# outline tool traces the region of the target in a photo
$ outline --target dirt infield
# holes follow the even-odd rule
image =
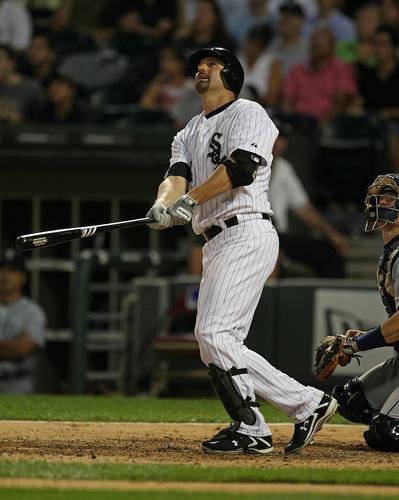
[[[316,437],[314,444],[305,449],[301,454],[285,457],[282,453],[285,444],[289,441],[293,429],[292,425],[276,424],[271,426],[276,451],[266,456],[236,455],[229,457],[204,454],[200,448],[201,441],[211,436],[224,426],[213,424],[159,424],[137,423],[99,423],[3,421],[0,444],[0,459],[30,460],[34,459],[71,462],[157,463],[196,465],[251,467],[324,467],[341,469],[350,468],[366,468],[399,469],[398,455],[374,452],[367,448],[362,437],[365,427],[327,425]]]

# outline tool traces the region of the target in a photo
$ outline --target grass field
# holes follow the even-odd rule
[[[161,499],[225,499],[229,498],[252,499],[324,499],[343,498],[347,499],[374,498],[374,494],[366,492],[338,493],[333,490],[314,493],[310,492],[247,492],[199,491],[195,487],[190,491],[158,491],[150,484],[147,491],[114,491],[109,481],[148,482],[206,483],[267,484],[271,485],[290,483],[300,486],[307,482],[316,485],[362,485],[366,488],[373,485],[398,487],[399,483],[398,467],[390,470],[374,469],[363,470],[359,468],[338,470],[321,467],[288,467],[276,468],[269,465],[265,468],[253,467],[238,468],[231,465],[212,467],[158,463],[72,463],[52,461],[15,459],[3,454],[0,458],[0,479],[17,481],[11,486],[1,482],[0,489],[0,499],[59,500],[67,499],[120,500],[127,498],[156,500]],[[3,421],[19,421],[122,422],[214,422],[227,422],[225,410],[217,400],[202,399],[184,400],[88,396],[82,397],[60,396],[16,396],[0,395],[1,416]],[[87,490],[75,487],[73,493],[61,487],[54,488],[26,487],[23,480],[77,481],[106,481],[107,487]],[[290,422],[284,415],[269,405],[264,403],[262,410],[269,423]],[[337,424],[348,423],[339,416],[335,416],[332,422]],[[396,498],[381,491],[379,498]]]
[[[142,481],[215,482],[225,483],[229,482],[242,483],[252,482],[259,483],[277,483],[288,482],[292,483],[337,484],[399,485],[399,476],[391,471],[371,470],[347,470],[339,471],[326,469],[298,468],[287,467],[283,469],[269,467],[262,470],[258,468],[212,467],[158,464],[103,464],[51,463],[44,461],[6,461],[0,461],[0,477],[17,478],[21,477],[28,478],[81,480],[119,480]]]
[[[301,494],[288,494],[280,493],[276,495],[272,493],[240,494],[217,492],[201,492],[197,493],[193,492],[166,491],[162,492],[156,492],[148,490],[133,493],[131,492],[97,491],[75,491],[65,490],[43,489],[32,490],[28,489],[2,489],[0,492],[0,498],[6,500],[72,500],[111,500],[150,500],[189,500],[254,500],[331,500],[336,497],[319,493],[315,494],[307,493]],[[362,494],[358,495],[339,496],[340,499],[351,500],[359,500],[366,497]],[[379,500],[392,500],[393,496],[378,496]]]
[[[228,418],[224,409],[219,401],[211,399],[170,399],[113,397],[91,396],[59,396],[37,395],[22,396],[0,395],[1,419],[6,420],[37,420],[60,421],[89,421],[112,422],[226,422]],[[284,414],[269,404],[263,403],[260,409],[270,423],[285,422],[293,422]],[[338,415],[333,416],[332,423],[350,423]]]

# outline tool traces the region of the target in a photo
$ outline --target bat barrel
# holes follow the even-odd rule
[[[100,225],[61,229],[50,231],[22,235],[17,238],[15,244],[16,248],[23,251],[37,249],[64,243],[77,239],[91,237],[96,234],[119,229],[125,229],[146,224],[153,222],[153,218],[149,217],[144,218],[105,224]]]

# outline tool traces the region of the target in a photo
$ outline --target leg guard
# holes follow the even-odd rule
[[[248,425],[254,425],[256,421],[256,416],[252,408],[260,406],[257,402],[252,402],[250,398],[244,399],[240,394],[232,378],[234,376],[247,373],[247,369],[238,369],[234,367],[227,371],[225,371],[210,363],[209,368],[209,375],[213,386],[216,393],[220,399],[230,417],[235,421],[241,421]]]
[[[340,415],[352,422],[369,424],[375,411],[369,404],[364,394],[357,376],[356,378],[349,379],[344,386],[335,386],[332,395],[339,402],[338,412]]]
[[[364,432],[364,437],[367,444],[370,448],[380,451],[395,452],[399,452],[399,420],[380,413],[377,413],[371,421],[370,426],[368,431]]]

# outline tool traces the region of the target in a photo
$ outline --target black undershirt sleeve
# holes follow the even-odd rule
[[[177,162],[170,166],[166,173],[164,177],[165,179],[170,176],[179,176],[184,178],[189,182],[192,180],[191,169],[189,165],[187,163],[183,162]]]

